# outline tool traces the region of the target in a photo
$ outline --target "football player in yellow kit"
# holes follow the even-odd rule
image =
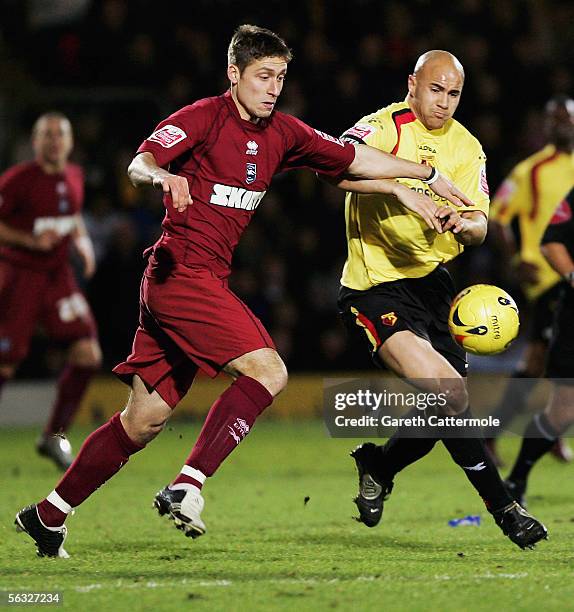
[[[514,168],[495,194],[491,207],[491,230],[501,247],[501,255],[508,262],[513,263],[524,294],[531,303],[531,316],[528,342],[524,355],[492,416],[499,419],[503,427],[508,426],[514,416],[523,411],[537,378],[543,375],[546,354],[552,329],[553,311],[558,299],[561,278],[545,259],[540,250],[540,241],[558,203],[567,194],[574,183],[574,100],[564,97],[555,97],[548,102],[545,109],[545,127],[548,139],[547,145],[521,162]],[[560,437],[551,451],[554,456],[564,461],[572,460],[572,450]],[[488,438],[487,444],[493,459],[499,465],[503,465],[496,449],[495,438]],[[520,243],[515,240],[511,225],[515,219],[518,223]]]
[[[474,202],[474,206],[456,207],[426,191],[436,204],[432,215],[440,222],[437,230],[422,216],[405,208],[395,197],[387,181],[362,181],[342,180],[337,184],[349,192],[346,197],[346,216],[348,255],[341,281],[339,308],[350,333],[358,334],[365,342],[375,362],[416,383],[419,388],[434,393],[445,393],[449,399],[444,413],[465,418],[471,417],[465,380],[467,366],[465,353],[450,336],[447,324],[448,313],[455,290],[451,277],[443,264],[457,256],[466,245],[480,245],[486,236],[489,199],[485,167],[485,156],[477,139],[452,117],[459,103],[464,81],[464,68],[453,55],[445,51],[429,51],[421,56],[408,80],[408,94],[404,102],[393,104],[365,117],[343,134],[342,138],[355,143],[364,143],[414,161],[425,162],[444,173]],[[457,436],[445,430],[419,437],[400,428],[382,447],[366,442],[353,452],[359,474],[359,493],[356,500],[361,522],[372,528],[381,520],[384,501],[391,491],[395,475],[405,467],[427,454],[440,439],[481,496],[503,533],[521,548],[532,546],[547,535],[545,527],[511,499],[488,455],[479,430],[470,428]],[[391,184],[416,190],[421,189],[415,182],[400,180]]]

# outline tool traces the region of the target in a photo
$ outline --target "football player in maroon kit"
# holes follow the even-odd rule
[[[368,146],[346,143],[313,129],[297,119],[275,110],[292,54],[283,40],[268,30],[252,26],[240,26],[231,40],[228,55],[229,91],[221,96],[203,99],[185,107],[160,123],[139,149],[127,172],[135,186],[149,185],[163,191],[166,210],[161,238],[147,251],[148,263],[141,286],[140,321],[130,356],[113,371],[132,387],[126,408],[87,438],[75,461],[47,498],[18,512],[15,525],[35,539],[40,556],[67,556],[62,546],[67,533],[64,522],[68,514],[115,473],[162,430],[176,405],[189,389],[199,368],[213,377],[223,370],[234,381],[212,406],[193,449],[177,477],[154,497],[159,515],[168,515],[187,536],[198,537],[206,531],[200,515],[204,504],[201,487],[252,428],[255,421],[287,383],[287,370],[264,326],[227,286],[232,254],[246,226],[262,200],[274,174],[284,170],[307,167],[329,177],[380,178],[408,177],[425,181],[436,193],[457,204],[471,202],[435,169],[386,154]],[[405,188],[398,193],[396,181],[380,181],[379,186],[397,194],[405,206],[420,213],[427,223],[442,231],[431,199]]]
[[[90,278],[96,269],[93,248],[81,215],[84,188],[83,173],[80,167],[67,161],[73,146],[72,126],[62,113],[50,112],[38,118],[33,129],[32,138],[35,160],[13,166],[0,177],[0,389],[13,375],[28,352],[31,337],[38,324],[52,339],[69,344],[66,364],[58,382],[57,394],[50,418],[37,444],[38,453],[52,459],[63,471],[71,465],[73,458],[70,444],[65,435],[91,378],[100,366],[101,353],[97,338],[95,323],[89,307],[75,280],[69,260],[70,247],[74,246],[83,263],[85,277]]]

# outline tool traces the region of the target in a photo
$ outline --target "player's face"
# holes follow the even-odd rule
[[[463,78],[460,72],[449,62],[434,62],[426,65],[416,75],[410,75],[408,82],[409,95],[413,112],[428,130],[440,129],[452,117],[458,106],[463,86]]]
[[[37,159],[42,163],[57,166],[65,164],[71,152],[73,144],[72,130],[70,124],[67,120],[54,117],[47,117],[40,120],[34,132],[32,142]]]
[[[228,66],[228,75],[232,84],[232,94],[237,105],[242,118],[255,122],[260,119],[269,117],[273,111],[278,98],[282,90],[287,69],[287,62],[281,57],[266,57],[252,62],[240,73],[237,66],[232,65]]]
[[[547,111],[546,118],[546,124],[549,140],[560,148],[574,148],[574,100],[569,100],[564,104],[557,104]]]

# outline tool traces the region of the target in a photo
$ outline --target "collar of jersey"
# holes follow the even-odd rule
[[[269,119],[262,119],[256,124],[248,120],[243,119],[240,115],[236,105],[231,96],[230,91],[227,91],[222,97],[230,109],[232,113],[236,119],[241,125],[243,129],[251,131],[260,131],[266,127],[269,123]]]

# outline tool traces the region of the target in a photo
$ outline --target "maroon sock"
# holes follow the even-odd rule
[[[83,367],[67,364],[60,376],[58,383],[58,390],[56,399],[52,409],[51,416],[45,430],[45,434],[54,434],[66,431],[79,406],[88,385],[96,370],[93,368]]]
[[[120,420],[120,413],[116,413],[110,420],[90,435],[84,442],[78,455],[57,486],[55,490],[64,502],[73,508],[77,507],[97,489],[117,472],[128,460],[131,455],[145,447],[136,443],[129,438]],[[48,526],[57,526],[62,525],[66,517],[66,513],[57,508],[45,498],[38,506],[39,517]]]
[[[9,379],[1,375],[0,376],[0,393],[1,393],[3,388],[5,384],[8,380]]]
[[[211,476],[223,461],[236,447],[247,434],[258,416],[272,403],[273,397],[263,385],[254,379],[247,376],[240,376],[216,401],[211,408],[206,419],[197,441],[185,465],[201,472],[204,476]],[[202,486],[196,480],[181,473],[172,484],[186,483]]]

